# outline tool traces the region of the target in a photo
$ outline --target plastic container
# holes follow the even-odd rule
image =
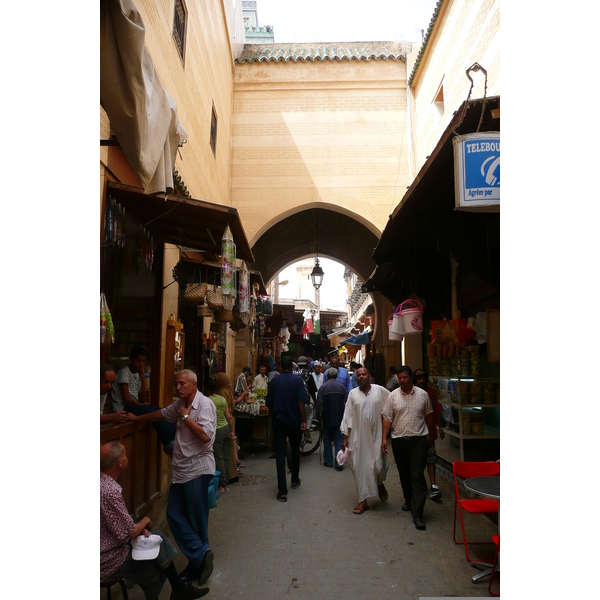
[[[395,315],[398,310],[402,317],[405,335],[416,334],[423,333],[423,322],[422,318],[423,310],[421,303],[413,299],[407,299],[396,308]]]
[[[399,304],[396,308],[392,314],[393,319],[392,330],[394,334],[404,335],[406,332],[403,318],[400,311],[402,304]]]
[[[394,313],[393,313],[389,316],[388,320],[389,338],[389,339],[395,341],[402,341],[404,337],[402,333],[398,333],[393,330],[394,320]]]

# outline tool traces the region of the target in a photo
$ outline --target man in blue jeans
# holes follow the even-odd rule
[[[271,415],[272,423],[273,442],[275,453],[277,471],[278,487],[277,499],[282,502],[287,502],[287,484],[285,471],[286,453],[286,441],[289,437],[292,452],[291,461],[291,488],[295,489],[300,486],[299,472],[300,444],[302,431],[306,431],[306,423],[305,404],[309,401],[307,395],[303,379],[292,372],[293,368],[292,357],[285,356],[281,359],[282,373],[270,382],[266,400],[266,404]]]
[[[201,585],[212,575],[214,554],[209,546],[208,535],[209,506],[208,501],[208,487],[215,474],[215,461],[213,451],[217,422],[216,407],[213,401],[197,390],[197,377],[193,371],[186,369],[176,373],[175,378],[177,398],[171,405],[161,410],[138,416],[129,414],[132,420],[149,421],[157,421],[161,419],[178,424],[172,456],[172,480],[166,512],[170,529],[183,554],[188,558],[189,562],[181,575],[182,581],[187,582],[197,578]]]
[[[346,387],[336,380],[338,373],[337,369],[332,367],[327,370],[327,380],[320,388],[318,393],[316,413],[323,425],[324,459],[324,467],[333,467],[333,460],[331,444],[334,443],[336,456],[341,449],[342,443],[342,435],[340,431],[340,425],[342,421],[347,397]],[[336,470],[340,471],[344,468],[336,462]]]

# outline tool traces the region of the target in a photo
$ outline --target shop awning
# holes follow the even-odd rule
[[[370,332],[366,331],[359,334],[352,336],[341,342],[344,345],[355,345],[359,346],[366,345],[370,343]]]
[[[161,193],[156,195],[145,194],[141,188],[113,182],[108,182],[107,196],[112,197],[124,207],[126,212],[155,236],[164,242],[210,252],[217,255],[221,254],[221,239],[228,223],[236,245],[237,258],[253,263],[254,257],[237,211],[235,208],[170,194]]]
[[[362,292],[379,291],[394,303],[400,301],[413,293],[429,298],[444,293],[440,286],[450,269],[448,254],[452,255],[459,264],[476,273],[492,285],[499,285],[499,243],[500,213],[477,213],[455,210],[453,131],[459,122],[465,107],[464,119],[455,132],[460,135],[476,131],[481,116],[483,99],[469,101],[467,106],[461,105],[436,146],[391,216],[371,257],[377,264],[377,268],[363,285]],[[480,131],[500,131],[499,109],[500,98],[496,96],[487,99]]]

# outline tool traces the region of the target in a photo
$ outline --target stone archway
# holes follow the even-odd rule
[[[317,255],[317,246],[319,256],[331,258],[347,266],[365,282],[376,266],[371,256],[379,238],[363,224],[348,215],[327,209],[311,208],[291,215],[277,222],[268,229],[257,239],[252,248],[255,259],[254,267],[261,272],[265,282],[269,281],[281,270],[297,260]]]

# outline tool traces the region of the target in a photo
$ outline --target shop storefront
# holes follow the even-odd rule
[[[101,360],[110,364],[117,370],[128,364],[131,348],[142,345],[146,350],[146,386],[149,404],[158,407],[168,406],[174,398],[174,375],[179,369],[190,368],[198,373],[200,390],[206,376],[218,371],[226,371],[228,363],[227,350],[234,354],[235,338],[230,339],[229,318],[219,321],[218,306],[207,307],[203,314],[198,301],[186,302],[186,291],[202,280],[210,290],[219,293],[222,305],[223,235],[228,230],[239,261],[253,262],[253,256],[235,209],[173,194],[146,195],[141,187],[110,180],[105,185],[101,234],[101,290],[109,316],[101,346]],[[101,442],[118,438],[125,446],[133,464],[122,484],[127,505],[132,513],[145,514],[160,497],[166,483],[168,463],[153,427],[149,424],[130,423],[101,425]],[[237,287],[232,288],[231,309],[237,296]],[[111,411],[110,398],[104,411]]]
[[[471,101],[459,107],[454,118],[391,217],[373,254],[378,267],[363,287],[363,292],[379,291],[407,316],[422,306],[421,322],[415,330],[404,317],[405,326],[396,339],[398,343],[420,348],[420,355],[407,364],[414,368],[423,366],[430,376],[429,382],[442,406],[445,438],[436,442],[437,454],[450,463],[454,460],[499,459],[500,437],[500,368],[499,337],[500,291],[500,222],[499,189],[500,178],[499,97]],[[492,141],[472,143],[465,152],[487,150],[489,154],[480,157],[477,176],[484,179],[480,187],[461,177],[455,159],[455,140],[479,132],[485,132]],[[460,194],[459,185],[467,182],[466,190]],[[476,206],[468,206],[469,198],[477,200]],[[479,202],[489,196],[494,202]]]

